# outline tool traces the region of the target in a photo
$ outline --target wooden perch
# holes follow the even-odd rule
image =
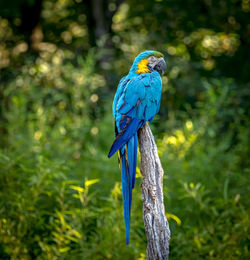
[[[144,224],[148,243],[147,246],[147,260],[153,260],[168,259],[169,251],[170,230],[167,219],[165,214],[165,210],[163,198],[163,176],[164,172],[162,168],[161,163],[157,151],[157,147],[152,133],[147,123],[143,127],[138,133],[139,142],[140,148],[139,146],[141,157],[141,166],[140,170],[143,177],[141,186],[143,207],[143,212]]]

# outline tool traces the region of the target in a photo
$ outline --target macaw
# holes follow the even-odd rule
[[[155,114],[159,112],[162,86],[161,74],[163,75],[166,70],[166,65],[162,53],[155,51],[144,51],[136,57],[130,70],[127,76],[123,77],[120,81],[113,102],[113,116],[115,120],[115,139],[108,155],[109,158],[118,151],[118,157],[119,165],[121,162],[121,173],[124,215],[126,235],[126,244],[129,244],[130,226],[130,219],[132,196],[132,189],[134,189],[137,159],[137,131],[144,126],[147,121],[152,122]]]

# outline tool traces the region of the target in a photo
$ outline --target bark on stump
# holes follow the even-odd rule
[[[147,123],[138,133],[139,146],[141,157],[141,173],[143,177],[141,186],[143,207],[143,212],[144,224],[148,243],[147,246],[147,260],[157,260],[168,259],[169,251],[170,230],[167,219],[165,214],[165,210],[163,198],[163,176],[164,172],[162,168],[161,163],[157,151],[157,147],[152,133]]]

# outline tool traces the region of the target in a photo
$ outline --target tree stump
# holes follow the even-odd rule
[[[163,196],[163,176],[164,172],[158,155],[157,148],[153,135],[147,123],[146,123],[143,128],[139,130],[138,134],[140,154],[141,154],[141,166],[140,170],[143,177],[141,186],[143,207],[143,212],[144,224],[148,243],[147,246],[147,260],[153,260],[168,259],[169,251],[170,230],[167,219],[165,214],[165,210]]]

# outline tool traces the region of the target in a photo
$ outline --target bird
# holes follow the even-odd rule
[[[135,59],[127,75],[120,80],[113,102],[113,116],[115,120],[115,139],[109,151],[108,158],[109,158],[118,151],[118,162],[121,167],[121,173],[122,191],[124,215],[126,238],[126,244],[129,244],[130,228],[130,222],[132,195],[132,190],[135,184],[135,180],[137,159],[137,131],[144,126],[147,121],[152,122],[154,117],[158,112],[160,108],[161,95],[162,89],[162,81],[161,76],[166,72],[166,63],[164,59],[164,55],[160,52],[151,50],[147,50],[139,54]]]

